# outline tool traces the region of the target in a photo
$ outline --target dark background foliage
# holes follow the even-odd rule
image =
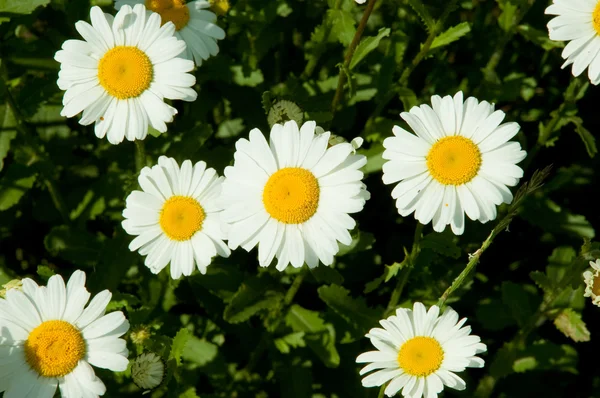
[[[133,325],[128,340],[132,358],[146,349],[160,353],[168,363],[168,380],[151,396],[198,397],[376,397],[379,390],[362,388],[355,357],[372,348],[363,335],[383,317],[399,278],[408,278],[397,305],[409,307],[415,300],[434,305],[501,219],[512,209],[520,212],[508,228],[496,228],[497,234],[478,267],[446,302],[469,320],[474,332],[487,344],[486,367],[461,373],[467,382],[466,392],[444,391],[445,396],[510,397],[600,397],[598,308],[583,298],[582,274],[594,245],[583,241],[593,239],[600,220],[597,195],[599,165],[594,137],[599,127],[597,106],[600,92],[583,77],[573,78],[569,69],[560,70],[562,44],[547,40],[546,0],[377,0],[362,37],[373,45],[360,44],[352,62],[339,68],[366,7],[349,0],[238,0],[219,22],[228,34],[219,44],[221,52],[196,70],[198,101],[172,104],[180,111],[167,133],[145,139],[148,166],[163,154],[179,160],[205,161],[220,172],[232,161],[235,141],[256,127],[268,133],[267,113],[279,99],[294,101],[304,112],[304,117],[349,140],[359,135],[366,140],[359,152],[368,156],[365,181],[372,196],[360,214],[351,247],[343,247],[334,265],[310,271],[259,269],[255,252],[236,251],[229,259],[215,259],[208,272],[172,282],[165,271],[156,277],[148,271],[139,255],[126,249],[131,239],[120,227],[125,198],[136,186],[135,144],[128,142],[115,146],[94,136],[93,129],[60,117],[62,93],[56,85],[58,65],[52,58],[65,39],[79,38],[73,23],[89,19],[89,0],[2,0],[0,8],[0,285],[14,278],[31,277],[42,283],[55,272],[67,277],[77,268],[87,271],[89,290],[112,290],[111,309],[123,309]],[[394,124],[404,125],[398,114],[416,104],[429,103],[432,94],[452,95],[458,91],[492,102],[507,113],[506,120],[520,122],[522,129],[517,138],[528,152],[523,183],[538,169],[553,165],[543,187],[530,193],[516,207],[500,206],[498,220],[484,224],[468,221],[464,235],[436,234],[428,224],[415,264],[405,261],[405,250],[411,251],[416,220],[398,216],[388,187],[381,182],[382,142]],[[128,373],[117,374],[96,370],[108,387],[107,397],[140,396]],[[340,73],[350,77],[334,114],[331,107]],[[111,2],[98,0],[107,12],[114,13]]]

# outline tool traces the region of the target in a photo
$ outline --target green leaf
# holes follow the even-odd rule
[[[340,362],[340,357],[335,345],[335,330],[332,325],[328,324],[326,330],[318,333],[306,335],[305,340],[307,345],[321,360],[327,367],[334,368],[339,366]]]
[[[503,10],[502,14],[498,17],[498,23],[502,30],[509,32],[513,28],[513,24],[515,20],[518,7],[509,2],[504,2],[500,4]]]
[[[353,235],[353,239],[349,246],[340,243],[339,245],[340,249],[336,256],[342,256],[351,253],[355,253],[370,249],[375,241],[374,235],[372,233],[361,231],[355,228]]]
[[[422,0],[408,0],[408,4],[413,8],[425,25],[428,31],[434,27],[435,23],[434,19],[431,16],[429,12],[426,8]]]
[[[331,285],[329,286],[322,286],[317,290],[320,298],[333,310],[338,314],[347,322],[354,327],[359,335],[363,335],[368,330],[376,325],[380,318],[380,312],[368,307],[363,297],[355,298],[351,297],[349,290],[337,285]]]
[[[367,55],[378,47],[380,42],[384,37],[388,37],[390,34],[390,28],[381,28],[376,36],[367,37],[362,39],[355,51],[351,60],[349,67],[350,70],[354,69]]]
[[[0,105],[0,171],[2,171],[5,162],[3,162],[9,151],[12,140],[16,137],[17,133],[15,128],[16,124],[13,113],[7,105]]]
[[[179,367],[181,364],[181,359],[186,349],[186,345],[192,336],[187,328],[181,328],[177,333],[173,339],[169,356],[169,360],[173,359]]]
[[[430,50],[441,47],[445,46],[453,42],[458,40],[465,35],[470,32],[470,26],[468,22],[463,22],[450,28],[436,37],[431,45]]]
[[[316,333],[327,329],[325,323],[321,318],[319,312],[308,310],[296,304],[293,304],[286,315],[285,321],[287,325],[297,332]]]
[[[287,354],[291,352],[291,348],[303,347],[307,346],[304,340],[305,332],[295,332],[282,337],[274,340],[274,343],[277,349],[282,353]]]
[[[593,238],[595,235],[595,230],[589,221],[582,215],[571,213],[568,209],[564,209],[551,199],[543,197],[527,197],[524,202],[523,210],[519,215],[530,223],[539,227],[546,232],[567,234],[582,238]]]
[[[189,362],[201,367],[211,362],[217,357],[218,351],[218,346],[204,339],[200,339],[194,336],[190,336],[185,343],[185,348],[180,356],[187,361],[185,363]]]
[[[538,365],[538,364],[537,360],[533,357],[524,357],[518,359],[514,361],[513,366],[513,370],[517,373],[521,373],[535,369]]]
[[[441,233],[433,232],[428,234],[424,236],[421,242],[422,248],[430,249],[439,254],[456,259],[459,259],[461,251],[454,241],[456,237],[448,230]]]
[[[583,125],[583,120],[578,117],[570,117],[566,119],[574,124],[576,128],[575,130],[578,134],[583,142],[587,152],[591,159],[599,152],[596,145],[595,138]]]
[[[519,25],[518,28],[518,33],[522,35],[526,39],[539,46],[545,50],[548,51],[554,48],[564,48],[564,43],[562,42],[550,40],[548,36],[548,32],[544,30],[535,29],[529,25]]]
[[[552,291],[555,287],[554,283],[552,282],[544,272],[538,271],[532,271],[529,275],[531,279],[535,282],[538,287],[542,289],[545,293]]]
[[[43,265],[39,265],[37,268],[37,274],[46,282],[47,282],[49,278],[56,274],[55,273],[50,267]]]
[[[254,87],[264,82],[264,77],[261,70],[253,70],[247,75],[246,75],[242,65],[236,65],[229,68],[233,74],[233,80],[237,85],[242,86]]]
[[[336,270],[330,266],[318,266],[318,267],[310,269],[310,272],[317,282],[321,283],[336,284],[341,285],[344,280],[343,276]]]
[[[0,13],[30,14],[33,11],[40,6],[44,6],[50,3],[50,0],[0,0]]]
[[[365,294],[369,293],[373,291],[381,285],[381,283],[386,283],[390,280],[397,275],[398,271],[406,265],[404,261],[401,263],[396,262],[391,265],[384,265],[384,272],[382,276],[372,281],[367,283],[365,286],[364,292]]]
[[[534,312],[534,306],[531,300],[530,295],[523,286],[509,281],[503,282],[501,287],[502,293],[502,300],[504,304],[509,310],[513,317],[521,327],[525,325]]]
[[[339,42],[345,46],[348,46],[351,42],[356,32],[355,23],[352,14],[347,11],[340,9],[329,9],[327,13],[328,20],[332,27],[331,29],[331,33]]]
[[[225,309],[223,317],[228,323],[238,323],[246,321],[252,316],[263,310],[278,307],[282,302],[283,298],[283,294],[269,289],[271,284],[267,277],[257,277],[253,276],[244,281],[233,297],[230,303]]]
[[[581,315],[568,307],[560,312],[558,316],[554,320],[554,324],[560,332],[561,332],[566,336],[577,342],[585,342],[590,341],[590,333],[581,317]]]
[[[0,211],[6,210],[17,204],[29,189],[31,189],[37,177],[34,169],[20,164],[12,164],[6,168],[4,175],[0,179]]]
[[[44,244],[46,248],[53,256],[57,256],[79,266],[95,266],[98,262],[99,257],[102,245],[95,237],[85,230],[64,225],[62,226],[54,227],[44,239]]]
[[[112,294],[111,300],[107,306],[106,309],[107,312],[124,309],[131,311],[135,308],[133,307],[140,305],[140,301],[139,298],[131,294],[123,293],[117,291]]]

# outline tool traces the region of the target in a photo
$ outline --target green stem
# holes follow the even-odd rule
[[[308,271],[308,267],[304,267],[300,272],[295,278],[292,284],[286,293],[284,300],[285,305],[290,306],[295,296],[303,282]]]
[[[145,145],[143,140],[135,140],[136,149],[135,154],[135,161],[136,169],[138,173],[140,172],[142,168],[146,166],[146,160]]]
[[[6,83],[5,90],[8,105],[12,112],[16,121],[16,129],[21,132],[25,141],[30,145],[35,157],[51,164],[51,161],[34,140],[36,132],[32,130],[31,126],[27,124],[24,117],[18,108],[17,104]],[[39,172],[43,175],[44,181],[55,207],[59,212],[64,223],[68,224],[71,222],[66,204],[62,195],[51,173],[56,168],[52,166],[50,167],[42,167]]]
[[[393,291],[389,301],[384,315],[387,315],[394,311],[399,301],[410,274],[415,265],[416,261],[421,250],[420,244],[422,236],[423,224],[417,221],[417,223],[414,234],[413,243],[411,251],[404,260],[404,266],[400,272],[397,283]]]
[[[385,389],[388,383],[385,384],[381,386],[378,394],[378,398],[384,398],[385,394]]]
[[[343,87],[347,79],[345,71],[348,70],[350,63],[364,31],[368,20],[372,12],[377,0],[369,0],[365,10],[357,28],[356,32],[348,48],[344,58],[344,62],[339,74],[337,89],[331,105],[331,112],[334,114],[343,94]]]

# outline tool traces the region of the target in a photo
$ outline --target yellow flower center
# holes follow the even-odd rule
[[[438,140],[431,148],[426,156],[427,166],[432,177],[442,184],[447,185],[459,185],[467,183],[474,178],[477,174],[481,165],[481,155],[479,149],[475,143],[469,139],[461,136],[450,136]]]
[[[289,167],[280,170],[273,174],[266,183],[263,193],[263,201],[266,211],[274,218],[286,224],[298,224],[303,223],[310,219],[315,213],[318,207],[320,192],[318,181],[316,177],[309,171],[303,168]]]
[[[164,232],[171,240],[184,241],[191,239],[194,234],[202,229],[202,224],[205,218],[205,213],[200,203],[191,197],[181,196],[173,196],[165,202],[161,210],[159,222],[161,227]]]
[[[137,97],[148,89],[153,78],[153,68],[152,63],[147,55],[142,51],[136,47],[130,46],[117,46],[106,52],[99,62],[98,67],[98,77],[100,83],[110,95],[119,99],[125,99]]]
[[[600,1],[597,2],[599,3],[597,3],[593,13],[593,26],[599,36],[600,34]]]
[[[430,375],[439,369],[442,363],[444,356],[443,349],[436,339],[429,337],[418,336],[406,341],[400,348],[397,359],[400,367],[404,372],[412,376],[423,377]]]
[[[174,24],[177,30],[184,28],[187,24],[190,18],[189,9],[187,8],[185,0],[146,0],[145,3],[147,9],[157,13],[161,16],[162,24],[164,24],[170,21]]]
[[[29,335],[24,347],[24,351],[26,360],[33,370],[42,376],[47,377],[62,377],[72,372],[78,364],[78,361],[84,357],[86,350],[86,344],[79,330],[69,323],[61,320],[53,320],[44,322],[34,329]]]
[[[591,289],[592,293],[597,296],[600,296],[600,272],[596,272],[593,276],[592,288]]]

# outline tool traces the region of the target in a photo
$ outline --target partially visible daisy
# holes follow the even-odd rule
[[[115,17],[104,13],[96,5],[90,10],[91,24],[80,20],[74,25],[85,40],[66,40],[54,57],[61,65],[57,82],[60,89],[65,90],[61,116],[72,117],[84,111],[79,123],[83,125],[95,124],[95,133],[98,138],[106,137],[111,144],[118,144],[125,138],[130,141],[145,138],[150,125],[159,132],[167,131],[166,122],[172,122],[177,110],[164,102],[165,98],[193,101],[198,97],[192,87],[195,83],[195,77],[189,73],[194,67],[193,62],[178,57],[186,48],[185,42],[174,37],[175,27],[172,23],[162,25],[159,14],[148,12],[142,4],[133,7],[123,6]]]
[[[137,4],[144,4],[150,10],[160,14],[163,24],[170,22],[174,24],[176,29],[175,36],[185,42],[187,46],[183,55],[188,59],[193,61],[199,66],[211,56],[217,55],[219,51],[217,40],[225,39],[225,31],[215,23],[217,19],[216,15],[210,11],[210,3],[205,0],[200,0],[192,1],[186,4],[186,0],[115,0],[115,8],[118,9],[125,5],[133,6]]]
[[[348,246],[352,240],[349,231],[357,224],[349,214],[361,211],[370,195],[361,181],[364,173],[359,169],[367,163],[365,156],[353,154],[354,149],[350,143],[341,143],[328,148],[330,133],[315,134],[317,127],[315,121],[306,122],[299,128],[295,121],[288,121],[284,125],[276,124],[272,126],[269,143],[258,129],[250,130],[249,139],[241,139],[236,143],[235,164],[226,168],[221,201],[224,207],[223,220],[231,224],[229,236],[229,246],[232,250],[240,246],[248,251],[257,245],[260,266],[267,267],[274,258],[278,259],[276,268],[281,271],[290,264],[294,267],[301,267],[305,262],[310,267],[316,267],[320,261],[326,265],[332,264],[334,256],[339,250],[338,241]]]
[[[364,387],[381,386],[389,381],[384,393],[390,397],[402,390],[402,396],[409,398],[435,398],[445,386],[463,391],[467,384],[454,372],[462,372],[468,367],[482,368],[485,361],[475,355],[487,351],[486,345],[480,342],[480,337],[471,334],[471,326],[464,326],[466,318],[458,320],[458,314],[452,309],[448,307],[440,317],[438,307],[434,305],[427,311],[422,303],[414,303],[413,310],[401,308],[397,310],[395,315],[380,321],[383,328],[372,328],[366,336],[378,350],[364,353],[358,356],[356,363],[370,363],[360,371],[360,375],[375,371],[361,380]]]
[[[549,21],[547,25],[550,39],[557,41],[569,41],[562,52],[562,57],[567,61],[562,65],[562,69],[572,64],[572,75],[579,76],[587,67],[589,80],[596,86],[600,81],[600,2],[593,0],[553,0],[553,4],[547,7],[544,13],[557,16]]]
[[[398,182],[392,192],[399,214],[405,216],[414,212],[415,217],[422,225],[432,222],[434,231],[441,232],[449,224],[456,235],[463,234],[465,225],[464,213],[471,219],[484,223],[496,218],[496,206],[513,201],[513,196],[507,186],[515,186],[523,175],[523,170],[515,165],[526,157],[518,142],[508,141],[517,134],[520,128],[516,122],[501,123],[505,116],[503,111],[494,109],[493,104],[470,97],[465,102],[461,91],[453,97],[449,96],[442,98],[436,95],[431,98],[432,106],[424,104],[400,115],[416,134],[410,133],[398,126],[393,127],[394,137],[385,138],[383,158],[390,160],[383,165],[383,183],[390,184]]]
[[[141,389],[151,390],[159,386],[163,380],[165,372],[165,365],[161,357],[154,353],[150,352],[148,353],[144,353],[135,359],[132,364],[131,373],[134,383]]]
[[[126,198],[126,207],[123,212],[124,219],[122,226],[128,234],[138,236],[128,245],[131,251],[137,251],[146,257],[145,264],[153,273],[158,273],[170,263],[171,278],[178,279],[181,275],[190,276],[196,266],[203,275],[214,256],[228,257],[231,252],[224,242],[226,225],[221,222],[220,217],[222,206],[219,200],[222,180],[213,168],[206,168],[206,163],[201,161],[192,166],[191,160],[184,161],[180,168],[175,159],[161,156],[156,166],[142,168],[138,181],[143,191],[134,191]]]
[[[359,4],[363,4],[367,1],[365,0],[354,0],[357,1],[355,2]]]
[[[590,261],[589,263],[593,270],[593,271],[588,270],[583,273],[584,281],[586,285],[584,297],[591,297],[592,303],[595,305],[600,307],[600,258],[595,261]]]
[[[62,277],[58,275],[50,277],[47,287],[38,285],[28,277],[22,280],[22,291],[13,288],[6,293],[6,299],[0,299],[0,390],[6,397],[35,398],[53,398],[58,386],[63,397],[97,397],[106,393],[106,387],[96,375],[90,365],[114,371],[124,371],[128,366],[126,342],[119,337],[128,332],[129,324],[121,310],[104,315],[112,294],[107,290],[98,293],[85,309],[91,294],[85,288],[85,272],[75,270],[66,286]]]

